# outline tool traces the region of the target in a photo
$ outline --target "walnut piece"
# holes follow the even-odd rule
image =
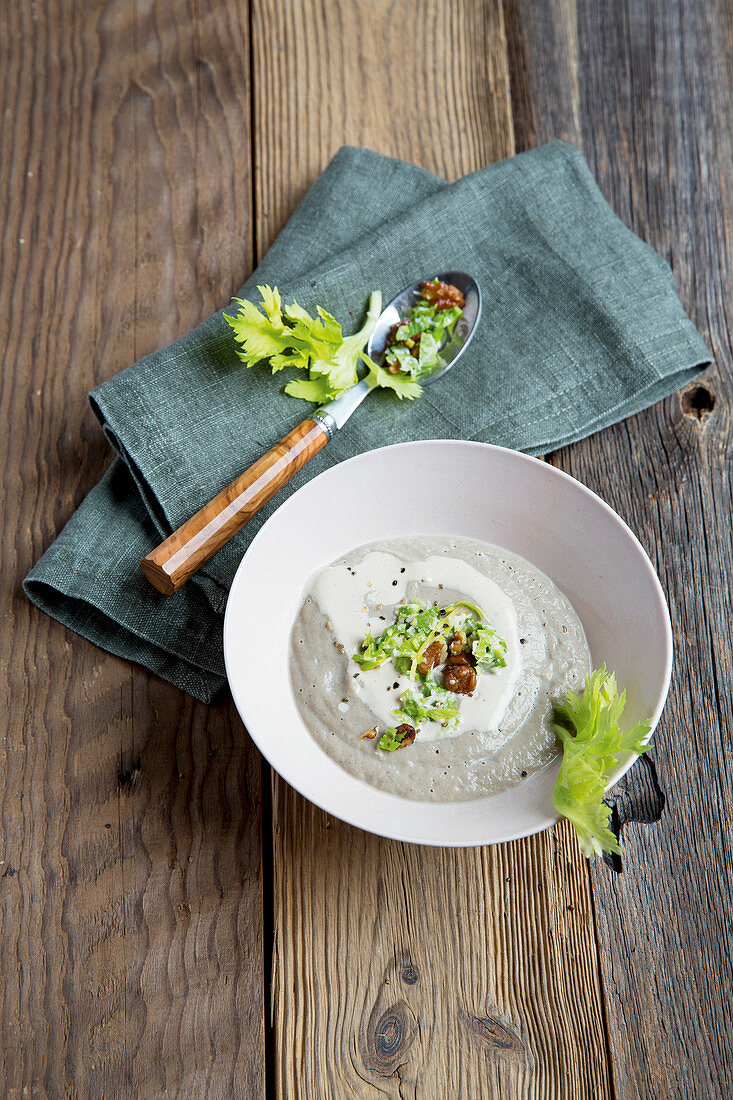
[[[463,659],[463,655],[449,658],[449,664],[445,667],[443,675],[443,683],[445,688],[457,694],[469,694],[475,690],[477,683],[477,674],[467,658]]]
[[[451,654],[447,659],[447,666],[455,666],[468,665],[475,666],[476,661],[472,654],[465,652],[460,652],[455,654]]]
[[[404,723],[396,728],[396,735],[403,735],[401,742],[398,747],[400,749],[412,744],[415,740],[416,736],[416,730],[411,724]]]
[[[443,311],[455,306],[461,309],[465,308],[465,298],[461,291],[453,285],[442,282],[423,282],[420,286],[420,291],[423,297],[439,311]]]
[[[432,642],[427,648],[424,653],[421,661],[417,666],[417,670],[421,675],[426,676],[431,669],[444,661],[446,657],[447,649],[445,640],[441,637]]]

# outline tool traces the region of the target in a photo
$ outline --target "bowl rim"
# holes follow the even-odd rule
[[[232,673],[233,661],[230,623],[235,593],[251,550],[267,536],[267,530],[276,519],[282,507],[311,488],[314,483],[377,452],[398,451],[423,446],[479,448],[512,456],[512,460],[528,465],[541,462],[550,475],[569,482],[602,509],[622,530],[636,548],[660,608],[664,629],[663,641],[664,669],[662,686],[650,722],[649,741],[657,727],[669,693],[674,655],[673,633],[668,603],[658,575],[646,550],[626,521],[599,495],[572,475],[525,452],[481,441],[449,438],[412,440],[372,448],[338,462],[309,480],[279,505],[253,538],[244,553],[235,573],[228,593],[223,626],[223,650],[227,680],[238,713],[249,736],[268,763],[285,782],[310,802],[328,814],[352,826],[388,839],[435,847],[475,847],[507,842],[536,834],[560,821],[561,816],[554,811],[545,819],[527,828],[508,828],[503,834],[488,839],[480,837],[470,840],[442,842],[366,825],[358,817],[341,811],[337,812],[322,799],[316,798],[300,783],[275,766],[255,733],[251,731],[246,715],[246,703],[236,685],[237,679]],[[638,758],[630,753],[628,759],[613,771],[606,786],[606,792],[625,775]],[[350,779],[369,790],[376,789],[359,777],[350,775]],[[527,785],[548,770],[544,769],[528,780]],[[415,803],[419,805],[452,805],[448,803]],[[402,801],[412,801],[394,795]],[[556,760],[550,767],[558,767]]]

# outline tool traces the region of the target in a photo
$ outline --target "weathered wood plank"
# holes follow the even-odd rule
[[[325,1096],[594,1097],[609,1096],[590,895],[575,840],[564,826],[522,842],[466,852],[430,849],[381,840],[326,817],[278,781],[274,809],[275,829],[276,949],[274,991],[277,1095]]]
[[[683,2],[604,5],[507,0],[509,50],[515,62],[513,91],[519,143],[564,136],[581,144],[605,192],[620,216],[671,262],[682,298],[713,350],[718,364],[683,394],[556,456],[556,461],[600,493],[627,519],[653,557],[670,601],[676,641],[676,663],[671,693],[649,765],[634,768],[617,796],[620,821],[655,821],[667,801],[660,821],[651,828],[625,827],[626,851],[622,875],[597,864],[593,878],[614,1083],[619,1097],[708,1097],[729,1095],[733,1089],[731,1002],[731,931],[732,773],[729,748],[732,720],[730,692],[731,455],[730,233],[733,217],[730,176],[733,154],[731,42],[733,34],[730,5],[715,2],[703,8]]]
[[[601,1097],[610,1095],[588,874],[572,837],[564,828],[515,844],[478,851],[439,851],[384,841],[329,819],[275,779],[273,812],[275,953],[273,991],[276,1090],[279,1096],[454,1096]],[[253,6],[255,169],[258,247],[265,248],[314,177],[343,142],[357,143],[415,161],[451,179],[514,150],[502,16],[498,3],[311,2],[294,5],[281,0],[259,0]]]
[[[467,164],[476,167],[511,155],[513,140],[503,26],[496,3],[422,3],[417,0],[355,0],[312,0],[294,5],[281,0],[259,0],[252,4],[253,72],[255,123],[255,176],[258,249],[264,251],[315,178],[342,144],[356,144],[421,165],[450,180],[465,174]],[[473,56],[476,43],[481,43],[481,57]]]
[[[19,580],[102,472],[110,453],[85,404],[89,387],[190,327],[227,299],[252,264],[247,4],[109,3],[5,6],[0,37],[0,196],[3,205],[0,310],[4,350],[1,398],[0,468],[4,479],[2,602],[3,723],[0,784],[0,1078],[8,1095],[90,1096],[196,1095],[258,1097],[264,1094],[259,764],[229,704],[205,708],[139,670],[102,653],[33,609],[19,592]]]

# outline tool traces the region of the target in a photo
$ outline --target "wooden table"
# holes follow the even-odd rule
[[[732,6],[724,0],[609,0],[196,0],[30,0],[5,4],[0,15],[2,253],[0,311],[5,334],[0,447],[5,484],[2,586],[3,720],[0,779],[1,1075],[7,1096],[308,1098],[723,1097],[731,1096],[731,664],[730,293],[726,267],[733,217]],[[651,753],[614,793],[614,822],[623,828],[625,862],[586,864],[565,825],[517,843],[471,851],[438,851],[383,841],[329,819],[268,773],[229,701],[208,707],[77,637],[29,606],[19,581],[108,465],[110,452],[85,403],[85,391],[225,305],[338,146],[355,142],[423,165],[450,179],[557,136],[580,145],[618,215],[671,262],[680,294],[718,363],[685,393],[549,458],[602,494],[628,521],[654,559],[670,600],[677,648],[672,692]]]

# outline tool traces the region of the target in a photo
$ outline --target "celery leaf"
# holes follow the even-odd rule
[[[344,338],[341,326],[331,314],[319,306],[315,318],[297,303],[283,304],[278,289],[264,285],[258,288],[262,300],[259,306],[245,299],[233,299],[239,309],[235,315],[224,314],[224,320],[233,328],[239,358],[249,367],[268,359],[272,374],[287,368],[306,372],[307,377],[291,380],[285,387],[285,392],[292,396],[318,403],[330,402],[358,382],[358,366],[364,357],[364,349],[375,327],[381,309],[382,295],[377,291],[371,294],[365,323],[359,331]],[[410,391],[402,396],[416,396]]]
[[[639,756],[649,749],[650,723],[640,723],[623,733],[619,724],[626,702],[626,692],[618,693],[614,673],[608,673],[605,665],[586,676],[583,696],[568,691],[563,702],[555,705],[552,726],[563,746],[563,757],[553,795],[554,808],[573,823],[584,853],[588,858],[594,853],[613,852],[620,853],[618,842],[609,827],[610,810],[603,800],[609,776],[629,751]]]
[[[391,390],[398,398],[410,400],[420,397],[422,390],[422,386],[404,373],[391,373],[383,367],[379,366],[366,356],[362,355],[362,359],[366,364],[368,368],[367,378],[371,388],[382,388]]]

